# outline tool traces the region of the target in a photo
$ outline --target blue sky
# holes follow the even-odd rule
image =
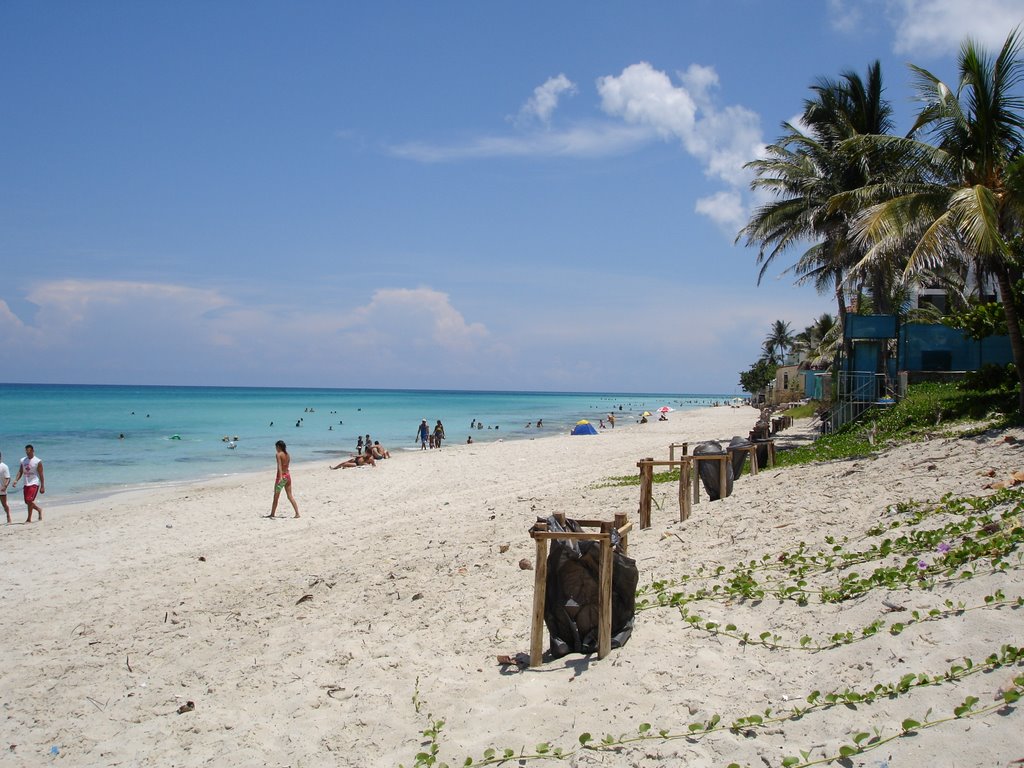
[[[968,33],[994,49],[1024,17],[1018,0],[946,0],[609,2],[46,2],[7,0],[0,5],[0,335],[9,350],[0,381],[37,382],[611,391],[733,392],[775,318],[802,329],[834,302],[773,272],[757,287],[756,252],[733,242],[754,200],[743,167],[796,116],[812,82],[879,61],[902,131],[913,115],[907,61],[952,80],[957,47]]]

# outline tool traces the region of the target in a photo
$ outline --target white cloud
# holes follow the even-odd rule
[[[417,372],[435,370],[444,376],[470,367],[490,336],[484,324],[468,321],[452,304],[447,294],[425,287],[413,289],[380,289],[364,306],[330,309],[307,307],[299,303],[253,305],[216,290],[181,285],[119,281],[61,280],[37,283],[24,298],[39,308],[35,324],[28,324],[12,312],[6,302],[0,301],[0,337],[17,338],[39,353],[30,373],[44,380],[59,380],[73,370],[77,382],[112,381],[151,383],[195,382],[242,383],[260,380],[269,382],[306,381],[314,375],[318,384],[352,374],[354,364],[359,382],[372,373],[382,385],[417,384]]]
[[[740,194],[735,191],[721,191],[712,195],[699,199],[694,207],[697,212],[710,218],[725,231],[734,234],[743,227],[747,219],[747,212]]]
[[[550,122],[551,115],[557,107],[561,96],[566,93],[573,94],[577,92],[576,85],[563,74],[559,74],[555,77],[550,78],[543,84],[534,89],[533,95],[523,106],[516,121],[519,124],[528,124],[534,120],[538,120],[546,125]]]
[[[1024,8],[1019,0],[874,0],[868,3],[862,1],[830,0],[828,7],[832,27],[844,33],[853,34],[864,25],[866,19],[875,17],[885,19],[894,29],[893,51],[898,54],[914,56],[945,57],[957,51],[965,38],[970,37],[991,50],[999,49],[1010,31],[1024,22]]]
[[[964,39],[970,37],[988,48],[996,50],[1001,46],[1009,32],[1024,21],[1024,8],[1019,0],[897,0],[893,5],[897,15],[895,52],[906,54],[934,54],[940,51],[950,52],[958,50]]]
[[[833,29],[846,33],[852,32],[861,27],[865,5],[860,0],[855,0],[851,3],[844,0],[828,0],[828,8],[830,23]]]
[[[422,162],[443,162],[473,158],[558,156],[569,157],[600,157],[629,152],[653,140],[678,141],[684,150],[701,163],[706,176],[725,184],[729,188],[700,202],[696,210],[712,217],[731,237],[735,235],[734,223],[743,219],[741,190],[748,186],[751,176],[742,166],[764,152],[759,114],[740,105],[719,106],[715,98],[720,78],[713,67],[694,64],[678,74],[678,85],[666,73],[653,68],[649,63],[642,62],[626,67],[619,75],[600,77],[596,83],[602,111],[616,121],[578,123],[567,128],[552,129],[550,121],[562,93],[575,92],[575,85],[562,74],[537,87],[515,122],[517,126],[542,123],[543,130],[526,130],[518,135],[480,137],[461,144],[441,145],[414,141],[389,148],[392,154]]]
[[[520,136],[482,137],[463,144],[442,145],[414,142],[392,146],[389,151],[396,156],[427,163],[502,157],[600,157],[626,153],[651,140],[651,131],[640,127],[602,123],[577,125],[564,130],[533,132]]]
[[[453,307],[447,294],[425,287],[413,289],[382,289],[375,292],[369,304],[352,311],[345,332],[354,342],[368,332],[377,341],[385,343],[391,347],[409,347],[445,349],[459,351],[471,350],[479,342],[487,338],[487,329],[480,323],[467,323],[463,315]]]
[[[706,176],[726,183],[730,189],[698,201],[697,210],[735,233],[734,223],[745,219],[740,190],[749,185],[750,173],[742,166],[764,152],[759,115],[745,107],[733,105],[721,108],[714,101],[714,90],[719,85],[715,69],[694,64],[679,74],[680,85],[674,85],[669,76],[644,62],[628,66],[619,76],[605,76],[597,82],[603,109],[609,114],[621,117],[628,123],[648,126],[664,139],[678,139],[688,153],[703,163]]]

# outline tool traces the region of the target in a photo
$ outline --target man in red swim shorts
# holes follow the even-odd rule
[[[23,491],[23,497],[28,510],[27,523],[32,522],[33,509],[38,513],[38,519],[41,523],[43,516],[43,510],[36,502],[37,494],[45,494],[45,484],[42,460],[35,456],[33,446],[30,444],[25,446],[26,456],[21,459],[17,476],[12,485],[12,489],[16,487],[18,482],[24,477],[25,481]]]

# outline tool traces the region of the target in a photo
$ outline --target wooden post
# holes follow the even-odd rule
[[[611,620],[612,568],[612,550],[610,533],[605,532],[600,541],[599,590],[599,625],[598,658],[602,659],[607,656],[611,649]]]
[[[652,497],[653,475],[653,458],[649,457],[637,462],[640,469],[640,506],[639,510],[640,524],[640,529],[645,529],[651,527],[651,513]]]
[[[688,453],[688,442],[682,442],[680,443],[671,443],[669,447],[669,460],[674,462],[675,458],[675,448],[681,448],[681,455],[685,457]]]
[[[613,526],[620,532],[620,547],[623,555],[628,555],[628,529],[624,530],[627,524],[627,515],[624,513],[615,513]]]
[[[547,571],[547,559],[548,543],[546,538],[536,537],[535,542],[536,556],[533,613],[531,631],[530,666],[535,667],[541,665],[543,658],[544,615],[545,609]],[[547,531],[547,524],[539,521],[534,527],[539,531]]]
[[[720,498],[721,500],[729,495],[729,490],[727,484],[727,463],[729,460],[729,455],[727,451],[723,458],[719,462]]]
[[[679,499],[680,501],[680,522],[684,521],[689,518],[692,510],[690,496],[690,489],[692,466],[691,460],[686,460],[680,467]]]
[[[752,476],[758,474],[758,467],[757,450],[756,445],[752,444],[748,450],[750,458],[751,469],[750,473]]]

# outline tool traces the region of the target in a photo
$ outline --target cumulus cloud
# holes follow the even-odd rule
[[[468,323],[462,314],[453,307],[447,294],[425,287],[413,289],[381,289],[376,292],[369,303],[353,311],[343,330],[356,342],[366,334],[371,334],[375,341],[385,343],[390,347],[436,348],[460,351],[472,350],[478,342],[488,337],[487,329],[480,323]]]
[[[538,119],[543,124],[548,125],[552,114],[557,107],[561,96],[565,94],[574,94],[577,90],[576,85],[563,74],[559,74],[555,77],[549,78],[546,82],[534,89],[533,95],[522,107],[516,119],[517,124],[524,125]]]
[[[755,112],[738,105],[719,107],[713,97],[719,81],[715,69],[694,64],[678,75],[679,84],[675,84],[667,74],[642,61],[625,68],[620,75],[601,77],[597,83],[604,111],[629,123],[647,126],[665,140],[679,140],[686,152],[702,162],[707,176],[725,183],[730,189],[699,201],[697,210],[710,216],[719,224],[734,231],[733,224],[744,219],[740,190],[748,184],[751,175],[742,166],[762,153],[764,148],[759,117]]]

